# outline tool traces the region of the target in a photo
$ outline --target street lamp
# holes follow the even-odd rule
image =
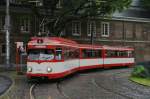
[[[94,34],[93,34],[93,30],[91,30],[92,32],[91,32],[91,38],[90,38],[90,41],[92,45],[94,44]],[[96,3],[98,3],[99,5],[102,5],[102,7],[104,6],[105,3],[106,3],[106,0],[96,1]],[[91,8],[92,5],[92,2],[93,0],[90,0],[90,6],[89,6]],[[91,16],[88,15],[88,20]],[[102,13],[102,14],[104,14]],[[103,9],[102,9],[103,10]],[[101,11],[102,12],[102,11]],[[89,13],[88,13],[89,14]],[[103,16],[104,16],[104,15]]]
[[[5,41],[6,39],[6,62],[7,68],[10,64],[10,30],[9,32],[10,28],[10,21],[9,8],[10,3],[9,0],[6,0],[6,10],[5,23],[6,36]]]

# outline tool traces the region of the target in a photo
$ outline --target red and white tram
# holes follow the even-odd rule
[[[134,60],[133,53],[134,49],[133,48],[125,47],[102,46],[94,45],[78,44],[77,42],[66,39],[54,37],[34,37],[36,38],[32,38],[29,42],[27,46],[28,59],[27,60],[27,77],[31,78],[32,77],[47,77],[50,79],[56,78],[60,78],[80,70],[96,68],[107,68],[115,66],[131,66],[134,64]]]

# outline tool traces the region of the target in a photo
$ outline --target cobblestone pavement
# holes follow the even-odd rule
[[[99,70],[92,70],[89,72],[75,73],[77,74],[68,77],[64,79],[60,79],[56,81],[46,80],[42,80],[34,81],[29,83],[24,75],[16,78],[15,81],[16,83],[14,89],[9,92],[9,98],[12,99],[31,99],[30,94],[30,89],[33,84],[35,84],[35,86],[32,93],[34,97],[34,99],[150,99],[150,87],[143,86],[135,83],[128,80],[128,78],[132,69],[130,68],[121,68],[123,69],[119,69]]]
[[[12,83],[11,79],[6,76],[2,75],[0,75],[0,95],[1,95],[9,88]]]

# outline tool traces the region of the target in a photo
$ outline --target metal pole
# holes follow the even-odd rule
[[[9,34],[10,26],[10,21],[9,8],[9,0],[6,0],[6,12],[5,23],[6,35],[6,39],[5,37],[6,41],[6,62],[7,68],[10,64],[10,32]]]
[[[93,30],[90,31],[92,31],[91,34],[91,45],[95,44],[94,43],[94,37]]]

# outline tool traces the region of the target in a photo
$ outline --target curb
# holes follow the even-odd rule
[[[150,87],[150,86],[142,83],[137,82],[137,81],[131,79],[133,78],[129,77],[129,80],[139,85],[145,86],[146,87]]]

